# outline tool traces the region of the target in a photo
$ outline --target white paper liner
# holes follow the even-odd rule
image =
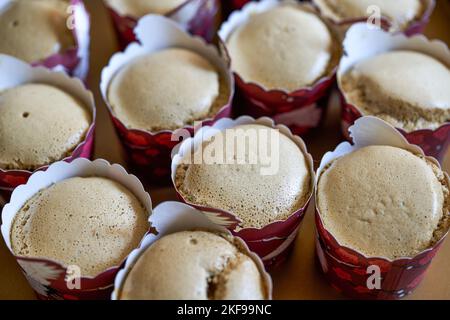
[[[133,175],[127,173],[123,167],[117,164],[111,164],[105,160],[99,159],[92,161],[83,158],[79,158],[70,163],[62,161],[53,164],[45,171],[38,171],[31,176],[27,183],[16,188],[12,194],[10,202],[3,208],[1,217],[2,219],[1,232],[6,245],[13,255],[10,235],[15,216],[27,201],[40,191],[58,182],[74,177],[88,177],[92,176],[103,177],[110,179],[119,183],[132,192],[143,205],[150,217],[152,212],[152,203],[149,194],[145,191],[143,186],[139,179]],[[62,262],[56,261],[50,259],[42,258],[42,260],[54,262],[66,270],[66,266]],[[83,276],[83,279],[95,279],[98,275],[94,277],[89,277]],[[103,273],[119,266],[114,266],[102,272]],[[40,257],[34,257],[39,259]]]
[[[167,235],[178,232],[185,231],[189,231],[199,229],[223,233],[231,235],[228,230],[215,224],[205,217],[203,213],[185,204],[178,202],[164,202],[155,208],[150,219],[152,226],[157,229],[158,235],[152,234],[148,234],[142,242],[139,248],[134,250],[129,256],[123,269],[119,271],[115,279],[114,290],[112,294],[112,300],[118,300],[120,295],[120,291],[123,285],[127,275],[141,255],[157,240]],[[235,237],[235,239],[247,255],[254,261],[258,268],[263,279],[267,292],[268,300],[272,299],[272,281],[270,275],[265,271],[264,266],[260,258],[254,253],[250,252],[246,244],[239,238]]]
[[[115,114],[108,100],[108,90],[110,83],[118,71],[123,67],[138,57],[160,51],[169,48],[182,48],[190,50],[208,59],[219,71],[226,83],[229,89],[230,103],[234,90],[234,79],[229,68],[229,62],[223,58],[214,46],[206,43],[206,41],[199,37],[190,35],[184,31],[177,23],[169,19],[159,15],[149,14],[140,19],[136,28],[135,33],[139,42],[132,43],[122,52],[117,53],[112,56],[107,66],[102,70],[100,88],[104,100],[111,112]],[[156,133],[166,132],[164,130]]]

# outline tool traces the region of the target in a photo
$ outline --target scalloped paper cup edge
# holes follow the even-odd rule
[[[315,12],[322,19],[315,8],[308,3],[302,2],[296,2],[292,0],[260,0],[262,1],[255,2],[251,1],[244,5],[241,9],[233,11],[230,15],[227,21],[222,24],[218,32],[222,51],[227,52],[226,46],[226,42],[235,29],[247,22],[251,15],[258,13],[261,13],[282,5],[287,5],[303,7]],[[247,86],[257,87],[261,92],[274,92],[281,93],[287,96],[295,95],[299,92],[307,91],[305,92],[313,91],[324,83],[333,79],[336,73],[338,65],[336,63],[336,66],[330,70],[328,74],[316,80],[314,84],[310,86],[306,86],[297,90],[290,92],[279,89],[274,89],[268,90],[258,83],[245,81],[238,73],[234,74]],[[325,20],[321,20],[326,24],[333,36],[339,38],[339,35],[333,27]],[[342,57],[342,52],[338,55]]]
[[[25,62],[11,56],[0,54],[0,91],[8,89],[28,83],[43,83],[55,86],[65,91],[81,101],[91,112],[91,125],[87,131],[84,139],[75,148],[69,156],[61,160],[68,161],[72,160],[72,154],[75,154],[77,150],[84,147],[89,137],[95,133],[96,109],[93,93],[85,88],[84,84],[77,78],[73,78],[62,72],[53,71],[41,66],[37,67],[33,67]],[[31,173],[43,170],[48,167],[48,164],[33,171],[25,170],[6,170],[0,169],[0,172],[24,172]]]
[[[141,255],[156,241],[166,235],[182,231],[187,231],[196,229],[200,229],[223,233],[228,235],[232,235],[228,230],[213,223],[200,211],[188,205],[178,202],[164,202],[155,208],[150,219],[152,225],[158,231],[158,235],[152,234],[148,234],[144,239],[139,248],[133,250],[127,259],[124,267],[117,274],[114,285],[114,290],[111,297],[113,301],[119,299],[120,291],[128,274]],[[233,237],[238,243],[244,251],[256,264],[264,281],[267,292],[268,299],[272,300],[272,281],[270,275],[265,271],[264,266],[260,258],[254,253],[250,251],[242,239],[237,237]]]
[[[170,133],[177,130],[165,130],[154,132],[130,128],[123,124],[123,122],[115,116],[114,110],[108,101],[108,90],[111,82],[119,70],[136,58],[168,48],[179,47],[191,50],[208,59],[219,71],[226,81],[229,88],[229,96],[228,103],[221,108],[217,113],[218,114],[231,107],[232,100],[234,96],[234,79],[228,63],[214,46],[205,42],[202,38],[190,35],[184,31],[174,22],[167,18],[157,15],[150,14],[140,19],[135,32],[140,43],[135,42],[130,44],[124,51],[114,54],[111,58],[107,66],[102,70],[101,77],[100,88],[103,99],[110,113],[116,119],[129,131],[137,131],[153,136],[162,133]],[[214,119],[208,118],[200,121],[213,121]],[[181,129],[188,129],[193,127],[188,125]]]
[[[133,193],[139,199],[149,215],[149,222],[152,211],[152,203],[150,197],[137,177],[128,173],[123,167],[117,164],[111,164],[105,160],[99,159],[92,161],[81,158],[69,163],[63,161],[57,162],[49,166],[48,170],[34,173],[30,178],[27,183],[16,188],[13,193],[10,202],[6,204],[2,211],[2,219],[1,232],[6,245],[11,254],[15,256],[16,260],[21,258],[28,259],[34,259],[60,266],[62,270],[67,268],[63,263],[49,259],[39,258],[29,258],[14,255],[11,245],[10,235],[13,222],[15,217],[26,201],[32,197],[41,190],[47,188],[60,181],[74,177],[83,177],[96,176],[108,178],[121,184]],[[94,277],[82,277],[81,280],[94,280],[98,279],[111,270],[118,269],[120,265],[111,267]]]
[[[316,172],[315,191],[315,196],[317,199],[318,186],[319,180],[328,164],[341,157],[364,147],[375,145],[386,145],[404,149],[418,155],[422,156],[440,168],[442,168],[435,158],[425,156],[423,150],[418,146],[410,144],[400,132],[388,123],[382,120],[372,116],[367,116],[357,119],[355,124],[349,128],[350,134],[354,142],[354,146],[348,142],[344,142],[340,144],[332,151],[326,153],[321,160],[320,165]],[[349,251],[355,252],[367,259],[373,258],[386,261],[389,263],[402,260],[411,260],[415,257],[403,257],[393,260],[382,257],[368,257],[354,249],[340,245],[336,238],[324,227],[330,236],[343,248]],[[437,243],[416,255],[417,256],[432,250],[442,242],[446,237],[449,231],[447,231]],[[323,226],[323,224],[318,207],[316,203],[316,212],[320,222]],[[444,172],[447,181],[450,181],[448,174]]]

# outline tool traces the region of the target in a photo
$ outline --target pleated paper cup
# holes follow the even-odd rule
[[[334,55],[331,62],[333,66],[330,71],[319,79],[312,86],[300,88],[290,93],[284,90],[268,90],[258,83],[244,81],[240,75],[235,72],[235,78],[237,90],[236,113],[243,115],[249,115],[255,118],[267,116],[274,119],[277,124],[283,124],[289,127],[294,134],[303,135],[320,126],[326,114],[331,89],[334,84],[338,61],[342,54],[341,47],[342,38],[331,24],[324,20],[323,21],[328,27],[335,41]],[[226,53],[226,43],[228,39],[237,28],[247,22],[253,14],[265,12],[282,5],[288,5],[297,6],[307,11],[318,15],[317,10],[308,3],[300,3],[290,0],[264,0],[257,2],[250,2],[241,9],[233,12],[227,21],[223,23],[219,31],[221,49]]]
[[[63,52],[51,55],[40,61],[36,61],[31,64],[34,66],[43,66],[51,69],[55,69],[60,71],[64,71],[70,75],[77,77],[84,81],[85,81],[89,70],[89,57],[90,35],[90,17],[85,7],[83,0],[71,0],[67,12],[69,15],[67,26],[71,28],[75,42],[75,46],[67,49]],[[0,11],[10,5],[14,0],[0,0]]]
[[[403,27],[397,26],[395,22],[386,17],[380,17],[380,26],[385,30],[391,32],[401,32],[408,36],[423,33],[430,20],[430,18],[436,5],[436,0],[421,0],[421,3],[424,8],[421,15],[407,24],[407,25]],[[317,7],[321,14],[335,25],[344,33],[355,23],[366,22],[368,21],[368,17],[356,17],[352,19],[343,19],[339,17],[324,4],[324,0],[313,0],[313,4]]]
[[[421,282],[429,265],[443,243],[446,233],[435,245],[412,257],[407,257],[391,260],[381,257],[369,257],[351,248],[341,245],[329,230],[323,224],[319,208],[316,206],[315,220],[316,224],[316,252],[321,268],[332,287],[349,297],[360,299],[399,299],[411,293]],[[319,179],[332,161],[366,146],[377,145],[393,146],[404,149],[425,157],[423,151],[418,147],[408,143],[402,135],[394,128],[382,120],[374,117],[364,117],[357,120],[350,130],[350,134],[356,144],[352,145],[348,142],[341,143],[334,151],[326,153],[322,159],[316,175],[316,199],[317,197]],[[369,285],[376,269],[380,270],[380,288],[375,288]],[[438,166],[438,162],[434,158],[426,157],[430,161]],[[449,177],[445,173],[447,182],[450,186]]]
[[[183,4],[173,10],[165,15],[166,17],[171,19],[180,25],[185,30],[194,35],[202,37],[209,42],[214,39],[217,24],[217,20],[220,14],[220,4],[219,0],[186,0]],[[107,0],[103,1],[108,8],[114,23],[121,47],[125,48],[128,44],[137,40],[134,30],[138,23],[140,17],[137,17],[122,15],[109,5]]]
[[[217,224],[226,228],[232,232],[232,234],[243,239],[251,250],[259,255],[262,259],[266,267],[274,267],[282,263],[287,257],[289,252],[292,248],[313,193],[314,176],[313,157],[309,154],[303,141],[300,137],[293,135],[291,131],[284,125],[275,125],[272,119],[266,118],[261,118],[256,120],[248,116],[242,116],[235,120],[227,119],[220,120],[211,126],[205,126],[197,130],[193,138],[187,139],[178,145],[174,150],[174,156],[172,162],[172,181],[176,189],[176,177],[177,169],[182,163],[185,156],[197,150],[202,143],[219,132],[241,125],[256,124],[279,130],[281,134],[283,134],[292,140],[299,148],[305,156],[306,161],[310,169],[311,182],[308,199],[305,203],[302,208],[291,214],[286,220],[273,222],[261,228],[242,228],[242,221],[232,212],[227,212],[218,208],[201,206],[191,202],[187,199],[183,197],[182,193],[177,190],[179,198],[184,202],[200,210],[210,219]]]
[[[337,76],[341,97],[342,119],[342,128],[344,136],[348,137],[348,128],[353,124],[356,119],[360,118],[363,114],[358,107],[347,101],[345,92],[342,88],[341,81],[344,74],[359,62],[382,53],[397,50],[408,50],[423,53],[432,57],[440,61],[450,68],[450,50],[444,43],[438,40],[429,40],[425,36],[421,35],[410,37],[400,34],[393,35],[382,30],[370,29],[362,22],[351,27],[347,34],[344,43],[344,49],[346,54],[341,60]],[[432,129],[416,130],[408,132],[402,129],[398,129],[406,138],[410,143],[419,145],[424,151],[426,155],[431,156],[437,159],[442,163],[447,152],[448,147],[450,143],[450,122],[446,122],[436,129]]]
[[[29,83],[42,83],[55,86],[61,89],[75,97],[87,107],[91,115],[91,124],[84,138],[65,159],[59,159],[70,162],[77,158],[90,158],[93,152],[96,112],[95,103],[92,93],[86,89],[82,82],[78,79],[69,77],[63,72],[52,71],[43,67],[33,67],[22,61],[10,56],[0,54],[0,92],[17,86]],[[28,170],[5,170],[0,168],[0,192],[7,202],[13,190],[18,186],[25,183],[34,172],[38,171],[47,170],[48,164],[42,167],[32,171]]]
[[[150,184],[170,184],[170,174],[171,152],[174,146],[179,143],[179,132],[188,132],[192,135],[194,128],[191,124],[177,130],[166,130],[153,132],[129,128],[116,116],[108,101],[108,89],[112,80],[119,70],[138,57],[165,49],[172,48],[184,48],[195,52],[208,59],[219,71],[228,87],[229,95],[227,102],[212,118],[207,118],[199,121],[206,125],[212,124],[219,119],[230,116],[232,112],[232,100],[234,93],[234,82],[227,59],[221,55],[215,47],[206,43],[203,39],[188,34],[179,28],[179,26],[169,19],[156,15],[149,15],[141,19],[136,29],[136,33],[140,43],[131,43],[125,51],[113,55],[107,67],[103,68],[100,87],[103,98],[108,107],[113,123],[125,149],[129,164],[133,171]]]
[[[176,202],[164,202],[155,208],[150,219],[152,225],[158,233],[149,233],[142,242],[139,248],[134,250],[129,256],[124,266],[119,272],[115,280],[114,289],[112,296],[112,300],[120,300],[121,291],[128,274],[143,253],[156,241],[169,234],[185,231],[200,230],[204,230],[216,233],[221,233],[227,235],[232,235],[227,229],[212,222],[200,211],[192,207],[182,203]],[[261,260],[255,253],[251,252],[245,243],[240,238],[234,237],[234,243],[239,249],[253,260],[258,268],[262,277],[266,291],[267,300],[272,300],[272,281],[270,275],[265,271],[264,266]]]
[[[14,218],[26,202],[41,190],[49,187],[55,183],[74,177],[89,177],[93,176],[104,177],[116,181],[132,192],[142,204],[150,216],[152,211],[152,204],[149,194],[145,191],[141,182],[134,176],[127,173],[124,168],[116,164],[112,165],[105,160],[96,160],[92,162],[86,159],[78,159],[70,163],[61,161],[53,164],[45,171],[41,171],[33,174],[27,183],[17,188],[13,193],[10,202],[3,208],[1,232],[4,240],[10,252],[14,255],[11,244],[11,235]],[[29,283],[36,293],[39,299],[48,300],[89,300],[108,299],[111,294],[115,277],[122,264],[108,269],[94,277],[82,277],[75,280],[70,278],[71,268],[58,261],[36,257],[35,258],[14,256]]]

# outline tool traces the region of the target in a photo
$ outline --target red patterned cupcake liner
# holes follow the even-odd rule
[[[279,130],[295,142],[305,155],[311,172],[311,194],[304,206],[295,212],[286,220],[274,222],[262,228],[241,228],[242,221],[232,213],[215,208],[193,204],[183,197],[177,189],[177,193],[180,200],[200,210],[212,221],[218,225],[225,227],[232,232],[232,234],[243,239],[250,249],[261,257],[266,267],[272,268],[278,265],[285,260],[293,244],[311,199],[312,195],[314,174],[313,169],[313,162],[312,158],[309,154],[303,141],[300,137],[294,136],[290,130],[284,125],[275,125],[272,119],[266,118],[261,118],[256,120],[246,115],[235,120],[227,119],[220,120],[210,127],[203,127],[195,133],[194,137],[186,140],[179,144],[174,150],[174,155],[172,163],[172,181],[176,189],[175,181],[177,168],[185,155],[193,150],[210,134],[218,131],[222,131],[239,125],[252,124],[258,124]]]
[[[431,41],[421,35],[411,37],[407,37],[401,34],[393,35],[381,30],[371,30],[362,22],[351,27],[348,32],[344,44],[344,48],[346,55],[341,61],[337,75],[339,88],[342,76],[357,62],[384,52],[403,49],[417,51],[432,56],[450,67],[450,52],[447,46],[443,42],[436,40]],[[407,132],[401,129],[398,129],[406,138],[410,143],[417,144],[424,150],[426,155],[434,157],[442,163],[446,154],[450,141],[450,122],[442,124],[439,128],[432,130],[418,130]],[[344,136],[348,139],[348,133],[347,129],[359,118],[364,114],[355,106],[347,102],[344,91],[340,89],[342,116],[342,128]]]
[[[178,202],[164,202],[155,208],[150,218],[151,224],[156,230],[158,234],[149,233],[142,242],[139,248],[134,250],[129,256],[124,266],[118,274],[115,280],[114,289],[112,296],[112,300],[118,300],[120,296],[120,292],[127,275],[138,259],[145,251],[149,247],[156,241],[166,235],[182,231],[201,230],[206,230],[228,234],[232,234],[227,229],[211,221],[200,211],[188,205]],[[270,275],[265,271],[264,266],[260,258],[255,253],[251,252],[247,245],[240,238],[236,238],[237,243],[244,251],[256,264],[263,278],[267,292],[268,299],[272,300],[272,281]]]
[[[280,90],[267,90],[258,84],[245,82],[239,75],[235,73],[239,110],[235,110],[243,115],[249,115],[256,118],[265,116],[270,117],[275,120],[277,124],[283,124],[289,127],[295,134],[303,135],[320,125],[326,113],[329,95],[335,82],[336,67],[325,76],[318,80],[312,87],[302,88],[293,92],[288,92]],[[315,13],[317,12],[311,5],[304,3],[300,4],[287,0],[282,1],[270,0],[263,0],[259,2],[251,2],[244,6],[242,10],[233,12],[225,23],[221,27],[219,33],[221,49],[226,55],[226,48],[225,44],[227,39],[238,26],[246,22],[253,13],[266,11],[278,6],[287,4],[300,6]],[[341,37],[329,26],[331,30],[339,41]]]
[[[150,215],[152,211],[152,206],[150,197],[143,187],[142,183],[134,176],[127,173],[124,168],[119,165],[112,165],[104,160],[96,160],[92,162],[81,158],[69,163],[62,161],[53,164],[44,172],[38,172],[32,175],[27,184],[20,186],[13,192],[10,203],[3,208],[1,230],[5,243],[14,256],[11,246],[10,234],[15,215],[28,199],[41,190],[50,186],[56,182],[70,178],[97,175],[117,181],[129,189],[142,203]],[[109,299],[113,288],[114,278],[123,264],[111,268],[94,277],[83,277],[76,279],[71,279],[70,267],[48,259],[36,258],[15,257],[28,281],[40,299],[51,300],[90,300]]]
[[[85,88],[81,81],[75,78],[71,78],[61,72],[57,72],[41,67],[32,67],[24,62],[13,57],[0,54],[0,91],[9,88],[26,83],[45,83],[56,86],[70,93],[81,100],[84,104],[90,108],[92,121],[85,137],[69,156],[62,160],[70,162],[78,158],[90,158],[93,152],[94,144],[95,127],[96,111],[94,99],[92,93]],[[6,201],[8,201],[12,191],[18,186],[26,183],[29,178],[34,172],[46,170],[49,165],[47,165],[33,171],[25,170],[5,170],[0,168],[0,192]]]
[[[316,253],[323,272],[330,283],[336,290],[352,298],[363,299],[399,299],[411,293],[421,282],[429,265],[443,243],[445,236],[432,247],[413,257],[397,259],[393,261],[379,257],[368,257],[350,248],[340,245],[334,236],[324,227],[318,207],[316,207],[315,221],[317,233],[316,242]],[[316,193],[317,191],[317,184],[322,173],[330,162],[339,157],[369,145],[389,145],[403,148],[418,154],[424,154],[418,147],[407,143],[403,136],[394,128],[385,122],[374,117],[364,117],[356,121],[355,125],[350,129],[351,135],[355,142],[355,147],[346,142],[340,145],[332,152],[327,153],[322,160],[316,175]],[[374,272],[373,267],[380,269],[380,288],[371,288]],[[439,165],[432,157],[428,159]]]
[[[180,24],[183,28],[192,34],[202,37],[210,43],[213,39],[215,35],[217,21],[220,10],[220,5],[219,0],[186,0],[186,2],[166,15],[165,16]],[[138,23],[139,18],[121,15],[111,7],[108,7],[113,20],[116,31],[118,35],[120,44],[122,48],[125,48],[128,44],[137,40],[135,35],[134,30]],[[104,3],[108,6],[107,2]]]
[[[428,23],[436,5],[436,0],[421,0],[422,4],[425,9],[423,10],[422,15],[407,25],[404,29],[400,29],[394,25],[394,23],[389,19],[385,17],[381,17],[380,22],[382,28],[387,31],[396,32],[401,32],[408,36],[412,36],[414,35],[423,33]],[[334,17],[332,13],[326,12],[320,9],[320,5],[317,4],[317,1],[313,0],[314,6],[320,11],[322,15],[329,20],[335,25],[340,28],[345,33],[353,24],[363,22],[367,22],[367,17],[339,20]]]
[[[40,61],[33,62],[33,66],[43,66],[52,69],[60,70],[64,71],[70,75],[86,80],[89,68],[89,56],[90,34],[90,17],[82,0],[71,0],[68,10],[70,14],[69,19],[66,23],[71,24],[72,31],[75,41],[75,47],[69,48],[64,52],[52,55]],[[11,1],[5,1],[3,5],[7,5]]]
[[[189,137],[194,131],[194,126],[187,126],[178,130],[169,130],[157,132],[150,132],[128,128],[117,118],[108,102],[107,95],[109,84],[118,70],[136,57],[170,47],[180,47],[192,50],[208,58],[220,71],[226,80],[230,92],[227,104],[221,108],[213,118],[202,120],[203,124],[209,125],[222,118],[229,117],[232,111],[232,106],[231,102],[234,94],[234,83],[229,67],[228,61],[221,56],[216,48],[208,44],[198,37],[193,37],[182,31],[175,23],[168,19],[157,15],[150,15],[141,19],[136,29],[136,33],[140,42],[132,44],[122,53],[115,54],[111,59],[108,66],[102,71],[101,90],[104,100],[108,106],[112,120],[127,154],[128,161],[134,172],[151,184],[170,184],[170,172],[171,154],[173,147],[179,143],[178,137],[183,138],[183,134],[189,133]]]

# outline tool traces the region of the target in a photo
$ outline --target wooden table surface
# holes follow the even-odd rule
[[[314,257],[314,213],[312,204],[309,209],[298,236],[294,250],[287,262],[272,273],[274,284],[274,299],[340,299],[344,298],[327,284],[320,272]],[[122,151],[98,90],[101,69],[108,63],[109,58],[117,49],[115,37],[108,14],[102,4],[102,0],[90,0],[85,2],[91,14],[92,22],[91,67],[89,81],[89,86],[95,94],[98,111],[96,146],[95,158],[105,158],[110,162],[124,164],[122,155]],[[450,241],[448,238],[430,267],[426,277],[418,289],[406,299],[450,299],[450,277],[447,270],[450,265]],[[35,299],[34,294],[21,273],[18,266],[1,239],[0,244],[0,299]],[[323,153],[332,149],[341,141],[339,130],[339,110],[331,109],[323,128],[305,139],[317,165]],[[430,38],[438,38],[450,44],[450,2],[443,0],[437,0],[438,4],[426,33]],[[174,192],[170,188],[149,190],[154,204],[169,200],[176,200]],[[450,173],[450,154],[444,166]]]

